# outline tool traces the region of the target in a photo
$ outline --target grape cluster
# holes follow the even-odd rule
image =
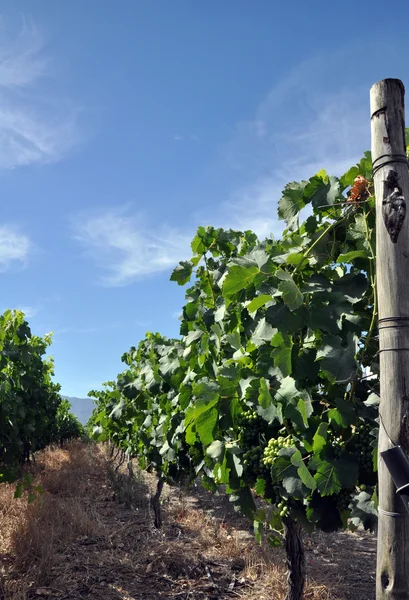
[[[351,500],[351,495],[353,490],[349,489],[342,489],[338,494],[336,498],[336,502],[338,510],[341,512],[347,510],[350,502]]]
[[[289,504],[284,501],[282,501],[277,504],[277,508],[281,517],[288,517],[290,513],[290,509]]]
[[[243,461],[243,465],[246,467],[250,467],[253,471],[258,471],[258,470],[263,452],[262,446],[252,446],[247,450],[243,453],[242,457]]]
[[[371,425],[367,424],[361,424],[356,429],[356,431],[353,437],[352,450],[358,461],[360,470],[367,472],[373,472],[373,457],[372,459],[373,451],[371,444],[372,438],[370,434],[371,429]]]
[[[239,429],[239,442],[242,447],[248,447],[258,445],[261,435],[266,433],[268,426],[265,420],[252,410],[248,410],[239,415],[237,420]]]
[[[258,476],[268,477],[268,470],[263,463],[263,455],[269,428],[268,423],[253,410],[245,410],[237,419],[239,428],[238,435],[238,442],[240,447],[243,451],[242,458],[244,469],[244,479],[248,484],[253,485]]]
[[[278,438],[274,438],[270,439],[267,446],[264,451],[263,464],[267,467],[271,467],[274,460],[282,448],[287,448],[293,446],[291,436],[284,437],[280,435]]]
[[[339,437],[334,437],[328,441],[331,448],[333,457],[336,459],[337,458],[341,455],[345,448],[345,442]]]

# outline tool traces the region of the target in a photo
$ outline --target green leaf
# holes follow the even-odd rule
[[[272,354],[274,358],[274,365],[279,368],[283,376],[286,377],[292,374],[292,357],[293,341],[291,336],[285,333],[278,332],[271,340],[271,344],[276,347]]]
[[[340,254],[337,259],[336,262],[341,263],[345,263],[347,264],[353,261],[354,259],[359,258],[368,258],[368,254],[363,250],[359,250],[355,251],[351,251],[347,253],[343,254]]]
[[[310,406],[301,398],[300,398],[297,403],[297,409],[302,418],[302,421],[305,427],[308,427],[308,415],[309,417],[312,411]]]
[[[317,471],[314,477],[316,481],[318,490],[322,496],[330,495],[339,493],[342,488],[351,488],[357,483],[358,475],[358,465],[352,455],[344,455],[335,460],[324,460],[318,463]]]
[[[220,462],[222,461],[224,454],[225,443],[223,441],[215,440],[208,446],[207,450],[206,448],[206,453],[212,458]]]
[[[327,442],[328,423],[321,422],[318,427],[316,432],[313,438],[313,450],[315,454],[319,454],[324,447],[326,446]]]
[[[365,405],[368,406],[378,406],[380,403],[380,396],[374,392],[372,392],[364,402]]]
[[[186,346],[193,344],[191,343],[197,340],[202,336],[204,332],[202,330],[196,329],[191,331],[190,331],[186,337],[185,338],[185,342]]]
[[[296,311],[292,311],[281,301],[275,305],[269,306],[266,311],[266,320],[274,327],[278,329],[282,332],[293,334],[297,330],[303,328],[307,317],[307,311],[306,307],[302,306]]]
[[[218,418],[218,411],[215,407],[219,400],[219,386],[213,382],[209,381],[203,381],[193,386],[193,393],[195,397],[194,403],[186,411],[185,421],[186,431],[186,440],[189,445],[195,444],[196,438],[196,431],[204,444],[205,445],[210,444],[213,440],[213,431]]]
[[[272,299],[271,295],[263,294],[256,296],[246,307],[249,312],[254,312],[272,300]]]
[[[255,488],[255,492],[257,496],[262,497],[264,497],[266,489],[266,480],[262,478],[258,478],[256,482]]]
[[[278,287],[279,291],[282,292],[283,301],[288,307],[292,311],[296,310],[302,306],[304,300],[304,296],[298,287],[293,280],[290,274],[282,270],[278,270],[276,273],[277,278],[281,280],[281,282]]]
[[[264,250],[259,247],[252,249],[247,255],[232,258],[232,263],[245,267],[254,266],[258,267],[259,270],[266,266],[270,259],[269,254]]]
[[[230,496],[230,501],[234,503],[239,509],[243,514],[249,518],[253,519],[253,516],[256,511],[256,507],[253,496],[250,489],[248,487],[244,487],[234,491]]]
[[[170,280],[175,281],[180,285],[184,285],[189,281],[192,274],[193,265],[191,261],[180,261],[178,266],[174,270],[171,275]]]
[[[312,203],[315,210],[320,211],[324,207],[333,205],[341,197],[339,181],[336,177],[318,174],[310,179],[304,191],[304,199]]]
[[[302,351],[300,355],[293,353],[292,360],[293,369],[292,376],[296,381],[298,386],[302,387],[304,383],[308,384],[317,378],[319,371],[319,363],[316,362],[316,353],[315,349],[308,349]]]
[[[234,475],[235,472],[235,477],[237,478],[241,478],[243,474],[243,467],[240,457],[233,453],[228,454],[228,463],[231,464],[231,470]]]
[[[276,419],[282,426],[283,420],[282,408],[281,404],[274,405],[276,404],[271,403],[267,408],[265,408],[258,406],[256,410],[257,414],[263,418],[267,423],[271,423]]]
[[[359,172],[362,175],[367,179],[371,180],[373,176],[372,171],[372,161],[371,152],[369,151],[365,151],[364,156],[358,164]]]
[[[293,228],[296,223],[299,212],[305,205],[303,194],[307,181],[303,181],[301,182],[293,182],[286,185],[282,193],[283,194],[278,204],[278,215],[279,219],[286,221],[289,228]]]
[[[294,467],[292,470],[290,466],[287,471],[288,473],[292,471],[293,475],[286,475],[282,481],[282,485],[287,492],[290,496],[296,499],[301,499],[308,495],[308,490],[300,478],[297,474],[297,469]]]
[[[359,170],[357,166],[353,166],[343,175],[340,178],[341,187],[344,189],[347,187],[352,186],[356,177],[359,175]]]
[[[260,378],[259,391],[258,402],[263,409],[269,408],[272,402],[272,398],[269,389],[269,381],[264,378]]]
[[[294,446],[289,448],[283,448],[279,450],[278,456],[274,459],[273,464],[271,471],[272,479],[276,482],[280,482],[286,477],[294,476],[294,472],[296,475],[296,470],[295,466],[291,463],[291,457],[298,451]]]
[[[318,349],[316,361],[320,361],[321,369],[330,373],[334,382],[346,382],[353,378],[357,370],[357,366],[354,354],[354,350],[350,345],[346,348],[342,346],[342,339],[338,336],[326,336],[322,342],[322,346]]]
[[[217,409],[214,407],[212,407],[198,415],[194,422],[195,430],[199,436],[200,440],[204,446],[210,445],[214,439],[214,432],[218,419],[219,414]]]
[[[123,411],[126,406],[126,405],[123,398],[121,398],[118,404],[116,404],[114,408],[112,410],[109,416],[110,419],[120,419],[122,415]]]
[[[276,400],[281,402],[283,401],[287,403],[297,402],[300,397],[305,400],[309,400],[309,395],[307,391],[298,389],[295,384],[295,380],[289,376],[281,380],[279,389],[277,391],[275,397]]]
[[[227,465],[226,457],[224,457],[223,461],[215,464],[214,471],[214,476],[216,484],[228,484],[230,477],[230,470]]]
[[[318,490],[322,496],[336,494],[342,489],[342,485],[339,479],[334,462],[322,461],[318,468],[314,478],[316,482]]]
[[[340,428],[346,428],[351,425],[355,423],[356,417],[355,410],[353,404],[346,399],[341,397],[336,399],[335,402],[337,408],[333,408],[328,411],[328,418],[332,421],[336,423]]]
[[[371,496],[367,492],[363,491],[352,499],[351,519],[356,527],[363,523],[364,528],[373,531],[376,529],[378,518],[378,514]]]
[[[259,275],[260,271],[258,267],[253,265],[246,267],[238,265],[233,265],[229,270],[223,284],[223,295],[227,298],[246,288],[252,284],[256,276]]]
[[[262,317],[258,323],[251,338],[251,342],[256,346],[260,346],[265,342],[269,342],[274,337],[278,330],[274,328],[267,322],[265,317]]]
[[[342,277],[337,281],[334,282],[333,287],[334,292],[340,292],[349,302],[353,304],[361,300],[367,289],[368,283],[366,276],[362,273],[355,274],[349,273]]]
[[[199,401],[207,404],[212,403],[212,405],[218,400],[219,396],[219,385],[215,382],[211,380],[206,380],[197,383],[193,386],[192,391],[194,395]]]
[[[316,483],[313,477],[306,466],[301,454],[298,449],[291,457],[291,462],[297,469],[298,475],[303,483],[307,487],[312,491],[316,489]]]

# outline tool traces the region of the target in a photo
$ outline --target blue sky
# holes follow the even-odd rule
[[[1,308],[23,308],[36,335],[54,331],[52,352],[63,394],[81,397],[122,370],[121,354],[141,339],[147,330],[177,336],[184,291],[168,279],[176,262],[190,257],[189,243],[198,225],[253,229],[262,236],[282,229],[276,218],[276,206],[285,183],[311,176],[322,167],[337,175],[345,170],[370,146],[369,119],[369,86],[384,77],[398,77],[409,85],[409,65],[404,41],[409,19],[409,2],[395,2],[393,18],[385,19],[385,4],[375,0],[367,10],[367,3],[348,0],[336,3],[318,0],[279,3],[272,0],[177,1],[93,0],[69,2],[2,0],[0,22],[0,180],[1,191],[0,248]]]

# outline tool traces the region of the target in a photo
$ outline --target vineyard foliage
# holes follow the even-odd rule
[[[58,441],[60,435],[58,425],[68,418],[70,407],[62,405],[59,393],[60,386],[53,382],[53,360],[44,356],[51,342],[51,336],[47,335],[43,338],[33,335],[22,312],[7,310],[0,318],[0,481],[8,481],[17,478],[19,467],[32,453]],[[71,422],[76,418],[70,415]]]
[[[66,399],[62,399],[59,404],[56,414],[56,420],[55,427],[53,431],[53,442],[59,442],[61,446],[66,442],[71,440],[80,438],[85,435],[85,430],[83,426],[76,416],[71,411],[71,403]]]
[[[192,242],[192,258],[180,262],[170,277],[180,285],[189,284],[181,318],[180,339],[169,339],[149,332],[137,348],[133,347],[121,358],[126,366],[115,382],[106,383],[103,390],[88,393],[97,400],[90,424],[95,439],[110,441],[139,461],[140,466],[171,482],[200,478],[209,489],[223,488],[235,504],[253,519],[258,536],[268,516],[271,543],[277,542],[274,532],[282,529],[282,518],[291,517],[311,531],[314,527],[328,531],[361,523],[370,528],[376,519],[376,483],[378,407],[377,313],[375,267],[375,216],[370,152],[339,179],[322,171],[308,180],[287,184],[278,207],[278,217],[287,224],[281,239],[258,239],[255,233],[200,227]],[[261,511],[257,496],[271,504],[272,510]]]

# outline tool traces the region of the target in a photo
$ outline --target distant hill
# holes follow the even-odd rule
[[[86,423],[91,415],[94,407],[93,400],[92,398],[82,398],[62,396],[70,402],[72,409],[72,411],[82,424],[86,424]]]

